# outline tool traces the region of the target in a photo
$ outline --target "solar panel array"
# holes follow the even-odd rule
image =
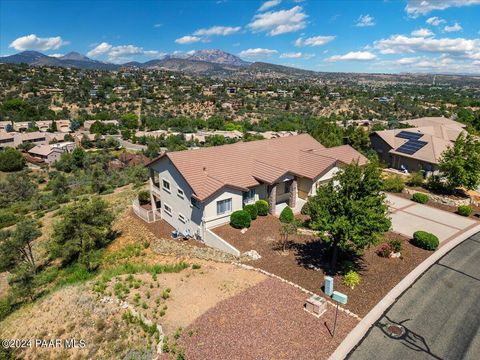
[[[403,138],[409,140],[416,140],[420,139],[423,135],[424,134],[405,131],[400,131],[396,136],[396,137]]]
[[[397,152],[404,153],[410,155],[414,154],[415,153],[426,145],[427,145],[427,142],[419,140],[410,140],[396,149]]]

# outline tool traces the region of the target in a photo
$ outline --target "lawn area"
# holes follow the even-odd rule
[[[289,248],[285,253],[278,248],[281,224],[277,217],[270,216],[258,217],[243,235],[240,230],[232,228],[229,224],[213,229],[215,233],[243,252],[254,249],[263,257],[259,260],[247,262],[248,264],[275,274],[293,282],[317,294],[321,294],[325,274],[328,273],[329,256],[327,247],[321,243],[312,235],[299,234],[291,236],[291,243]],[[386,233],[386,240],[397,239],[402,240],[402,258],[382,258],[376,254],[376,246],[366,250],[363,256],[349,259],[354,262],[357,270],[361,274],[362,281],[354,290],[342,284],[342,274],[334,274],[335,289],[347,294],[349,298],[347,308],[361,317],[365,316],[372,307],[379,301],[406,275],[432,253],[409,244],[409,239],[393,233]]]

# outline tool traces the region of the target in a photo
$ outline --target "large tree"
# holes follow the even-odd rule
[[[441,171],[447,180],[448,184],[451,188],[462,187],[471,190],[478,188],[480,184],[480,141],[473,136],[468,134],[467,136],[460,135],[455,142],[453,146],[444,151],[440,160],[439,167]]]
[[[113,216],[108,207],[107,203],[98,198],[92,198],[94,199],[81,201],[66,207],[62,218],[55,224],[50,245],[50,252],[53,257],[61,257],[66,264],[77,260],[85,266],[89,271],[93,269],[92,262],[92,256],[96,250],[105,246],[111,238],[112,232],[111,226],[113,220]]]
[[[382,179],[380,175],[380,170],[376,164],[371,163],[363,167],[356,164],[348,165],[326,184],[319,187],[317,191],[317,195],[309,199],[305,211],[311,218],[310,225],[313,230],[317,230],[321,239],[330,243],[332,251],[331,268],[335,270],[338,258],[339,251],[351,250],[360,253],[369,246],[378,242],[384,232],[388,231],[391,225],[391,221],[388,217],[388,208],[385,202],[385,195],[381,192],[382,186]]]
[[[0,271],[8,271],[12,274],[9,279],[9,283],[18,296],[25,297],[29,296],[32,301],[34,298],[34,281],[37,270],[32,248],[32,242],[39,237],[41,233],[36,222],[31,219],[25,219],[17,223],[16,229],[12,232],[3,231],[0,235]]]
[[[0,152],[0,171],[10,172],[13,171],[18,171],[23,169],[25,165],[25,160],[21,152],[13,148],[7,147],[6,149]]]

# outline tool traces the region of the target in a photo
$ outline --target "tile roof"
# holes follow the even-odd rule
[[[226,186],[246,190],[262,182],[273,183],[287,173],[298,176],[313,179],[328,170],[339,161],[347,164],[358,159],[361,165],[367,162],[366,158],[348,145],[327,149],[308,134],[265,140],[246,142],[207,148],[166,153],[149,164],[152,164],[167,157],[183,176],[194,192],[195,196],[202,201],[206,199],[220,189]]]
[[[425,125],[419,127],[404,129],[387,130],[374,132],[381,138],[391,147],[390,153],[423,161],[434,164],[438,164],[441,155],[457,138],[461,134],[466,132],[462,127],[455,125],[455,121],[444,118],[421,118],[408,121],[406,122],[413,122],[419,120],[417,123]],[[407,131],[422,134],[419,140],[427,142],[427,144],[415,153],[411,155],[395,151],[409,140],[395,136],[402,131]],[[437,124],[435,123],[436,119],[443,119]]]

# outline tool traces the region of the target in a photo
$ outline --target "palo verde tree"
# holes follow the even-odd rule
[[[309,200],[304,211],[311,217],[310,225],[313,230],[317,230],[322,240],[330,243],[332,252],[331,263],[331,268],[334,272],[338,259],[339,251],[353,251],[360,253],[369,246],[378,242],[382,234],[390,229],[391,222],[387,215],[388,208],[385,202],[385,195],[381,192],[382,186],[382,181],[379,168],[374,162],[362,167],[355,162],[347,166],[325,185],[319,187],[316,195]]]
[[[444,151],[440,160],[439,167],[442,173],[445,177],[450,188],[463,187],[469,190],[476,189],[480,184],[480,141],[471,135],[460,135],[455,142],[453,146]]]
[[[94,267],[92,261],[95,251],[105,246],[112,239],[112,231],[111,226],[114,218],[108,207],[107,203],[99,198],[94,198],[90,200],[83,200],[66,207],[63,212],[63,217],[55,224],[50,244],[50,254],[54,257],[61,257],[65,264],[78,261],[85,266],[88,271],[92,271]]]

